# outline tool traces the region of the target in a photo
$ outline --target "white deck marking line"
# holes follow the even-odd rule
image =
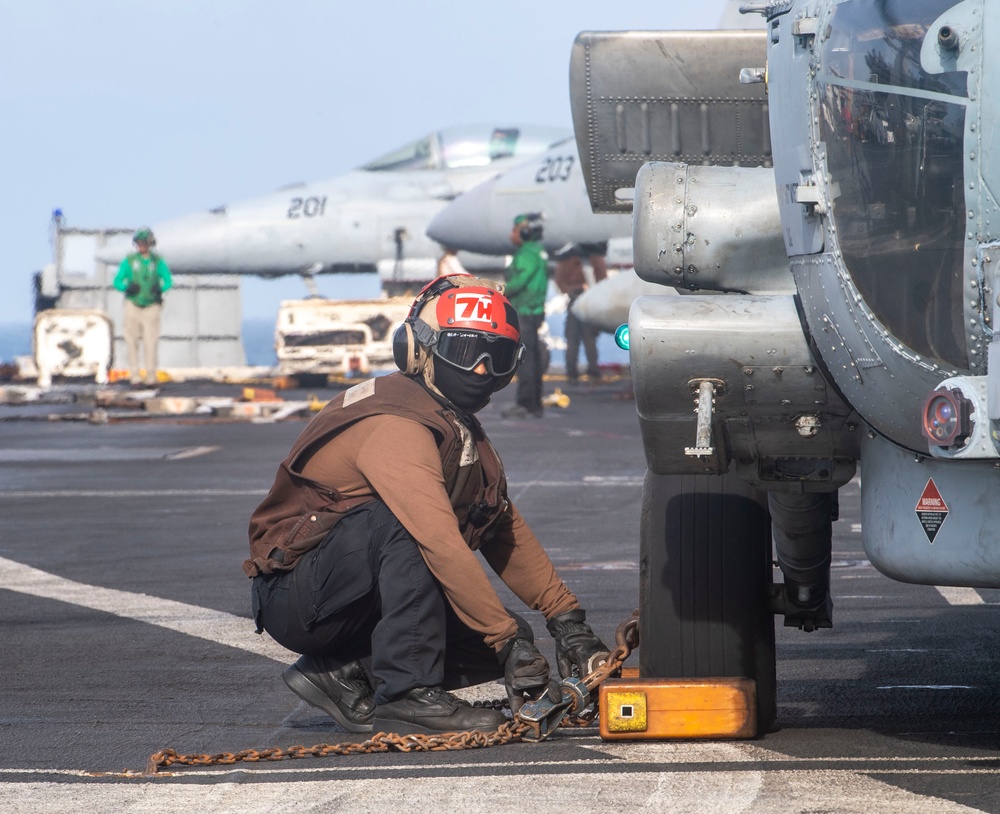
[[[824,771],[822,767],[764,775],[761,771],[734,772],[712,769],[676,772],[659,770],[636,773],[629,770],[595,775],[586,770],[536,775],[529,772],[514,778],[499,770],[485,776],[457,777],[445,772],[392,777],[319,775],[314,778],[293,776],[284,781],[274,777],[277,771],[261,766],[267,777],[255,778],[255,770],[236,775],[235,782],[212,782],[197,771],[180,773],[177,783],[162,777],[154,782],[108,783],[106,778],[79,782],[24,782],[6,785],[11,810],[58,814],[68,811],[118,811],[147,814],[169,811],[229,812],[310,810],[321,811],[386,811],[405,810],[410,812],[469,811],[523,812],[527,808],[536,812],[558,812],[596,799],[602,787],[621,790],[621,808],[646,811],[697,811],[709,814],[745,814],[752,811],[829,810],[858,814],[885,811],[908,813],[932,811],[942,814],[973,814],[977,809],[854,772]]]
[[[150,447],[109,447],[37,448],[8,448],[0,449],[0,463],[39,462],[123,462],[149,460],[181,460],[213,453],[221,449],[219,445],[176,448]]]
[[[833,773],[950,774],[996,773],[996,769],[990,765],[979,767],[975,763],[991,764],[995,759],[986,757],[948,756],[794,757],[778,753],[752,758],[744,755],[707,757],[702,755],[685,755],[683,741],[666,745],[674,747],[670,762],[684,764],[719,762],[746,763],[750,765],[764,765],[766,771],[800,772],[805,771],[815,772],[814,764],[831,767],[825,771]],[[471,768],[475,769],[541,767],[556,768],[593,767],[615,769],[663,762],[663,756],[644,757],[638,753],[625,757],[607,754],[600,758],[581,758],[570,760],[513,760],[478,762],[457,761],[440,767],[426,767],[427,772],[437,768]],[[266,775],[356,773],[373,771],[372,765],[342,765],[316,764],[291,766],[286,762],[281,767],[245,766],[210,768],[184,766],[174,771],[168,769],[161,771],[162,776],[220,776],[238,774],[249,776]],[[7,775],[60,775],[86,777],[107,775],[116,776],[115,772],[103,773],[79,769],[0,768],[0,777]],[[378,765],[378,771],[389,774],[414,772],[414,765]],[[935,768],[933,764],[948,762],[970,764],[959,768]],[[581,748],[603,750],[607,745],[582,743]],[[869,764],[862,768],[837,768],[836,764]],[[805,764],[804,768],[788,768],[786,764]],[[914,764],[909,768],[896,767],[893,763]]]
[[[947,602],[954,606],[965,606],[984,605],[986,603],[975,589],[964,587],[935,586],[936,589]]]
[[[909,690],[973,690],[977,687],[966,685],[887,685],[883,686],[878,686],[877,689],[882,690],[892,690],[896,689]]]
[[[97,498],[144,497],[251,496],[264,496],[268,494],[268,488],[256,489],[191,489],[137,490],[0,490],[0,499],[53,498]],[[582,479],[573,481],[543,481],[539,480],[523,481],[509,480],[510,487],[519,487],[522,491],[529,487],[567,488],[592,487],[639,487],[643,482],[639,479],[600,478],[588,476]]]
[[[94,586],[60,577],[0,556],[0,571],[6,576],[1,590],[8,590],[75,605],[160,627],[227,646],[238,648],[286,664],[293,662],[298,656],[280,646],[266,635],[257,635],[250,619],[219,611],[148,595]]]
[[[187,459],[215,452],[222,448],[218,446],[196,446],[168,454],[164,457],[169,460],[180,460]]]

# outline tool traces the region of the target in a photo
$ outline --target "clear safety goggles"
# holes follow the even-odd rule
[[[433,353],[458,368],[470,372],[483,361],[492,376],[501,377],[512,375],[521,361],[524,353],[524,345],[509,338],[468,331],[449,331],[443,330],[439,334]]]

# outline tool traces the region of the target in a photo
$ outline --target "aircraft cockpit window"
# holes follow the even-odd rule
[[[515,154],[520,131],[515,128],[493,130],[490,145],[490,161],[510,157]]]
[[[480,130],[471,130],[459,129],[442,133],[442,154],[444,165],[450,169],[485,166],[494,161],[515,155],[521,131],[517,128],[495,128],[491,133]]]
[[[827,166],[836,191],[833,212],[840,248],[849,273],[869,307],[898,340],[923,356],[960,369],[968,369],[963,290],[963,259],[965,219],[963,140],[965,128],[967,76],[964,72],[929,74],[921,68],[920,53],[924,37],[938,35],[931,26],[956,0],[882,0],[879,4],[849,0],[836,6],[824,48],[822,73],[818,79],[821,137],[826,146]]]
[[[428,136],[406,145],[362,166],[361,169],[369,171],[392,171],[438,169],[442,164],[436,144],[436,136]]]
[[[440,133],[442,164],[449,169],[469,167],[483,167],[505,159],[536,155],[543,152],[554,144],[567,138],[566,131],[556,128],[533,126],[507,126],[497,127],[474,125],[446,129]]]

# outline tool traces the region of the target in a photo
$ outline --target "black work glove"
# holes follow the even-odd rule
[[[548,663],[532,642],[524,638],[516,637],[509,641],[499,653],[498,657],[505,670],[505,684],[512,712],[516,716],[524,703],[526,694],[537,701],[546,691],[553,702],[559,701],[561,697],[557,682],[550,680]]]
[[[160,281],[158,279],[152,283],[151,292],[154,302],[158,303],[162,302],[162,293]]]
[[[134,296],[140,292],[140,286],[134,282],[130,282],[125,291],[126,296]]]
[[[587,675],[609,656],[609,649],[594,633],[585,620],[585,610],[575,609],[555,616],[547,621],[547,628],[555,639],[558,666],[561,677],[566,678],[576,675],[581,678]]]

